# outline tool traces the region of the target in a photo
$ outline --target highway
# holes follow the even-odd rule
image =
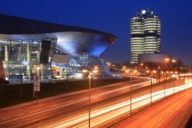
[[[77,110],[83,107],[88,105],[88,90],[81,90],[83,91],[74,92],[65,94],[58,96],[53,97],[40,100],[39,99],[38,105],[36,101],[35,101],[18,105],[11,107],[0,109],[1,116],[0,119],[0,127],[3,128],[8,128],[8,127],[12,128],[21,127],[29,125],[39,121],[42,120],[48,119],[52,117],[59,116],[57,115],[68,113],[72,111]],[[92,99],[92,103],[97,102],[111,98],[128,92],[130,90],[128,89],[130,85],[141,87],[149,85],[150,81],[148,79],[147,81],[142,79],[143,80],[138,80],[129,82],[125,82],[113,84],[106,86],[91,89]]]
[[[124,114],[130,114],[130,99],[129,101],[128,97],[123,97],[120,102],[112,105],[109,103],[104,107],[103,108],[99,108],[98,106],[94,108],[93,109],[91,113],[91,119],[92,117],[91,123],[91,127],[105,127],[105,124],[109,122],[109,120],[112,120],[117,117]],[[55,120],[54,121],[41,123],[40,126],[46,128],[68,128],[72,127],[77,128],[84,128],[88,127],[88,121],[87,123],[88,117],[88,115],[86,111],[84,113],[80,112],[81,113],[77,113],[70,117],[71,118],[60,117],[60,121],[58,118]],[[149,93],[138,97],[134,97],[132,100],[132,111],[149,104],[150,102],[150,97]],[[175,89],[171,88],[166,89],[166,96],[168,96],[172,94],[183,90],[188,88],[192,87],[192,84],[188,84],[190,85],[185,85],[176,87]],[[155,92],[154,92],[152,96],[153,96],[152,101],[154,102],[160,99],[164,98],[164,91],[160,90]],[[37,124],[35,127],[38,126]]]
[[[117,125],[113,126],[113,128],[167,128],[165,127],[172,128],[185,128],[185,126],[189,118],[192,114],[192,89],[188,89],[178,94],[168,98],[150,107],[149,108],[134,115],[130,118],[122,122],[121,122]]]
[[[30,128],[43,127],[47,128],[48,127],[80,127],[84,128],[87,127],[88,111],[87,107],[88,99],[87,90],[77,92],[43,100],[39,101],[39,104],[34,102],[3,109],[0,110],[1,115],[0,120],[0,128],[7,128],[28,127]],[[147,87],[145,86],[150,85],[150,81],[140,82],[142,83],[131,84],[126,82],[93,89],[92,90],[91,103],[92,101],[91,116],[92,118],[91,123],[92,127],[94,126],[98,126],[110,120],[115,117],[125,113],[129,114],[130,102],[130,95],[126,94],[131,90],[135,90],[142,87]],[[150,102],[148,99],[141,103],[137,104],[137,101],[142,99],[149,98],[149,88],[147,89],[138,89],[142,91],[133,92],[131,95],[133,100],[131,101],[136,104],[134,104],[133,109],[139,108],[141,106],[145,105]],[[167,88],[166,93],[161,91],[164,87],[162,83],[161,86],[154,86],[153,88],[154,96],[153,101],[158,100],[157,96],[155,97],[156,94],[161,92],[161,95],[169,95],[170,89],[172,93],[173,92],[178,90],[170,87],[173,87],[173,82],[165,84]],[[183,83],[179,80],[174,83],[176,85],[180,85]],[[105,118],[109,116],[111,118]],[[110,113],[110,116],[107,115]]]

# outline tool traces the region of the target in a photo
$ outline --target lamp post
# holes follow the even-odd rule
[[[130,114],[129,114],[131,117],[132,113],[132,91],[131,93],[132,89],[132,85],[130,85],[130,102],[129,107],[130,105],[130,112],[129,110]]]
[[[170,78],[168,78],[169,75],[169,71],[167,71],[165,72],[164,83],[164,99],[166,96],[166,86],[165,81]]]
[[[176,78],[173,82],[173,93],[175,93],[175,81],[177,80],[177,76],[178,72],[176,71],[175,70]]]
[[[160,82],[164,80],[164,79],[163,73],[164,75],[164,71],[162,69],[160,72]],[[163,78],[162,80],[162,75],[163,77]]]
[[[152,95],[153,91],[152,88],[153,90],[154,78],[154,73],[155,75],[157,71],[155,70],[154,70],[150,73],[152,73],[151,83],[150,92],[150,104],[152,104]]]
[[[91,83],[92,75],[89,71],[88,80],[89,78],[89,116],[88,127],[90,128],[91,126]]]
[[[152,91],[153,79],[153,71],[152,73],[151,83],[150,90],[150,104],[152,104]]]
[[[129,97],[130,95],[129,100],[129,109],[130,107],[129,114],[131,117],[132,113],[132,96],[131,92],[132,90],[132,86],[130,84],[129,88],[130,86],[130,93]],[[129,73],[129,69],[126,69],[125,72],[126,73],[128,74]],[[130,79],[131,81],[131,76]]]
[[[36,83],[37,81],[37,87],[38,85],[37,89],[38,87],[37,92],[37,104],[38,102],[39,95],[40,87],[40,76],[41,78],[40,73],[40,66],[38,64],[37,69],[37,75],[36,73],[37,77],[36,81],[37,79]]]
[[[158,83],[160,83],[160,78],[161,74],[160,73],[161,68],[162,67],[158,66],[158,76],[157,74]]]
[[[172,64],[176,63],[176,59],[165,58],[164,61],[166,63],[167,67],[166,69],[169,71],[166,72],[166,76],[165,76],[167,80],[167,77],[170,77],[171,80],[171,75],[169,75],[172,71],[169,72],[170,69],[169,68],[170,64]],[[165,78],[164,81],[164,98],[166,94],[166,91],[165,88],[166,90],[165,85]],[[173,88],[175,88],[175,83],[173,83]],[[173,82],[174,82],[174,81],[173,80]]]
[[[134,74],[137,78],[138,80],[139,76],[138,70],[134,70],[134,72],[133,70]]]
[[[23,86],[22,88],[23,84],[22,86],[22,80],[23,78],[21,74],[22,70],[21,72],[21,65],[20,63],[19,68],[20,76],[19,74],[20,79],[19,77],[20,81],[20,85],[21,83],[20,88],[21,86],[20,91],[20,96],[22,99],[23,95]]]
[[[164,79],[164,99],[166,95],[166,90],[165,79],[165,77],[167,81],[167,74],[169,73],[169,62],[172,60],[169,58],[165,58],[164,61],[166,65],[166,69],[168,70],[165,74]]]
[[[173,93],[175,93],[175,78],[173,81]],[[177,61],[174,59],[172,59],[172,63],[175,64]],[[174,73],[177,74],[177,71]]]
[[[33,78],[34,76],[33,83],[33,95],[36,96],[37,103],[38,105],[38,95],[40,91],[40,66],[39,65],[35,65],[35,72]]]
[[[88,108],[88,112],[89,110],[88,115],[88,128],[91,128],[91,79],[93,78],[93,74],[97,74],[98,72],[98,68],[96,65],[92,71],[87,69],[83,69],[82,72],[82,73],[86,73],[84,74],[88,73],[88,96],[89,94],[88,99],[88,104],[89,102]]]
[[[69,77],[69,66],[67,64],[66,69],[66,89],[68,89],[68,85]]]

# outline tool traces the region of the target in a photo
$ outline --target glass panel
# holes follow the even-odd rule
[[[42,40],[3,40],[0,39],[0,57],[3,61],[3,67],[5,72],[5,76],[8,80],[13,82],[13,84],[16,80],[18,84],[18,79],[20,80],[19,82],[25,82],[27,81],[32,82],[33,78],[33,73],[35,72],[34,67],[37,65],[39,65],[41,69],[41,80],[46,80],[51,79],[51,64],[54,51],[56,44],[57,39],[45,39],[48,40],[51,42],[51,46],[48,52],[47,51],[48,57],[48,62],[45,64],[40,64],[40,56],[41,50]]]

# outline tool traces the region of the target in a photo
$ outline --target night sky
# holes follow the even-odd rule
[[[130,26],[129,21],[131,17],[135,15],[141,9],[149,8],[153,10],[155,14],[161,18],[162,25],[161,42],[161,53],[169,53],[178,58],[182,59],[184,63],[188,65],[192,63],[192,0],[0,0],[0,13],[5,14],[27,18],[35,19],[50,22],[77,26],[91,28],[106,32],[113,34],[117,36],[117,41],[106,50],[101,56],[112,62],[123,62],[129,60],[129,56],[130,34],[129,36]]]

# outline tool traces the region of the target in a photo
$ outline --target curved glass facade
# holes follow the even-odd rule
[[[37,64],[39,67],[40,65],[41,73],[41,80],[46,80],[51,79],[51,73],[50,68],[51,70],[51,64],[52,56],[53,56],[56,43],[56,39],[46,39],[44,40],[0,40],[0,55],[2,62],[4,70],[5,78],[11,82],[12,81],[20,83],[20,82],[25,81],[25,82],[30,81],[33,79],[33,75],[36,71]],[[48,44],[49,41],[50,45],[50,48],[47,48]],[[43,47],[43,41],[46,41],[46,43]],[[43,48],[46,46],[46,49]]]
[[[95,65],[100,66],[97,68],[101,68],[101,76],[109,73],[104,69],[105,67],[99,59],[100,54],[111,44],[113,43],[116,37],[108,33],[102,32],[95,30],[65,25],[49,23],[27,19],[11,16],[4,15],[0,14],[0,54],[0,68],[4,70],[0,72],[0,77],[9,80],[9,82],[21,83],[22,82],[33,82],[33,74],[37,74],[40,75],[40,80],[45,81],[54,78],[53,75],[62,77],[64,75],[68,77],[69,73],[79,75],[82,67],[85,66],[89,67],[90,69]],[[89,59],[84,60],[84,52]],[[82,62],[87,62],[88,64],[86,65]],[[70,65],[72,61],[74,64]],[[69,55],[66,58],[65,55]],[[59,65],[62,68],[58,68]]]

